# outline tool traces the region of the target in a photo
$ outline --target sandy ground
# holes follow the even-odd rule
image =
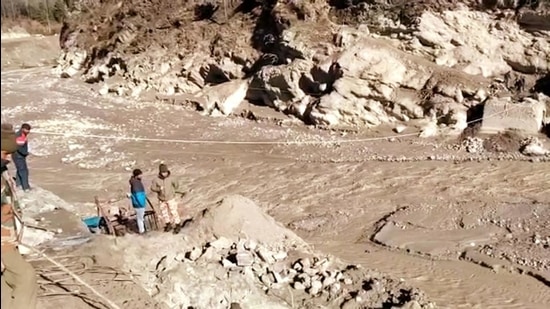
[[[240,118],[209,118],[176,106],[100,96],[87,85],[71,80],[55,79],[46,68],[2,72],[2,121],[31,122],[37,132],[58,132],[66,136],[34,134],[31,139],[31,181],[78,205],[77,215],[93,214],[92,197],[119,198],[126,194],[129,171],[136,166],[146,171],[146,180],[150,182],[160,161],[165,161],[189,193],[185,201],[186,210],[191,214],[229,194],[238,193],[253,199],[268,210],[270,214],[320,249],[343,258],[352,263],[360,263],[406,280],[422,289],[442,308],[545,308],[550,301],[549,277],[550,197],[550,164],[543,162],[484,160],[452,147],[457,138],[423,140],[408,138],[322,145],[209,144],[186,143],[178,140],[249,141],[286,141],[360,139],[389,134],[385,129],[369,133],[346,133],[315,130],[300,126],[279,125],[269,121],[260,123]],[[74,137],[70,134],[171,139],[167,142]],[[415,162],[388,162],[368,161],[376,156],[415,157],[427,159]],[[472,158],[473,162],[457,162],[432,160],[450,156]]]

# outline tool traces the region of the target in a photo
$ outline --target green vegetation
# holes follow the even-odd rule
[[[68,12],[74,8],[75,0],[1,0],[2,27],[2,31],[8,31],[15,28],[22,28],[30,34],[39,34],[50,35],[59,32],[62,23],[67,16]]]
[[[74,0],[1,0],[1,6],[2,22],[5,19],[15,19],[26,18],[37,21],[44,24],[51,23],[61,23],[65,18],[69,8],[73,5]]]

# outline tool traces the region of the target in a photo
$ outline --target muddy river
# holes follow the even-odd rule
[[[228,144],[218,143],[223,141],[255,141],[260,142],[326,140],[366,137],[368,133],[344,134],[310,129],[302,126],[281,126],[274,122],[259,123],[241,118],[212,118],[168,104],[101,96],[88,85],[72,80],[54,78],[46,68],[2,72],[2,121],[31,122],[35,132],[31,138],[32,157],[29,162],[32,183],[52,191],[68,201],[79,205],[81,216],[94,211],[90,204],[95,195],[117,198],[125,195],[130,170],[135,167],[143,169],[150,180],[161,161],[165,161],[189,192],[186,201],[187,211],[192,212],[231,193],[238,193],[254,199],[279,221],[286,224],[321,250],[408,281],[422,289],[442,308],[547,308],[550,303],[550,286],[542,280],[513,269],[481,266],[462,258],[463,252],[488,246],[503,253],[501,263],[517,262],[509,256],[521,257],[528,266],[546,276],[549,271],[550,249],[529,242],[534,231],[543,237],[550,236],[549,212],[550,202],[550,163],[491,161],[460,163],[430,161],[412,162],[340,162],[347,157],[359,158],[364,154],[408,155],[412,153],[437,154],[449,140],[419,140],[415,138],[352,143],[340,145]],[[198,143],[207,140],[217,143]]]

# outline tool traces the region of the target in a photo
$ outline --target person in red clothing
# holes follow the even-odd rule
[[[5,177],[1,177],[1,260],[2,264],[1,285],[1,308],[18,309],[36,309],[38,287],[36,273],[32,265],[27,262],[19,252],[20,247],[21,229],[18,228],[17,219],[19,216],[14,206],[15,201],[14,191]],[[13,129],[2,125],[1,138],[1,158],[6,164],[10,159],[10,155],[17,151],[18,147]]]
[[[30,191],[29,177],[29,173],[26,159],[29,154],[28,147],[28,136],[31,130],[31,126],[27,123],[24,123],[21,128],[16,134],[16,140],[18,147],[17,151],[12,155],[14,163],[16,167],[16,185],[21,188],[26,192]]]

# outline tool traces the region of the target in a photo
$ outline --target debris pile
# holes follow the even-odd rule
[[[423,292],[403,282],[357,265],[348,265],[334,257],[317,252],[296,235],[276,222],[253,202],[241,196],[235,195],[223,199],[220,203],[208,208],[191,223],[182,230],[183,237],[177,235],[153,234],[145,238],[132,236],[117,239],[116,245],[109,246],[113,251],[122,254],[127,272],[141,274],[138,278],[143,286],[155,299],[171,308],[228,308],[233,304],[238,304],[245,308],[354,308],[358,307],[367,308],[435,308],[434,304],[429,302]]]
[[[550,155],[550,150],[547,149],[544,144],[539,138],[534,136],[524,137],[512,131],[496,134],[485,138],[473,136],[468,136],[463,139],[457,150],[460,148],[469,153],[475,154],[492,153],[503,154],[516,153],[531,157],[542,157]]]
[[[472,153],[480,153],[484,151],[484,145],[483,147],[484,140],[478,137],[468,137],[462,141],[462,146],[467,152]]]
[[[332,308],[355,306],[374,308],[382,307],[431,308],[436,306],[426,302],[423,293],[400,282],[384,277],[379,274],[365,270],[361,266],[351,265],[346,265],[329,256],[293,249],[275,248],[265,244],[258,243],[254,240],[239,240],[233,243],[229,238],[221,237],[199,247],[194,247],[183,255],[176,258],[181,262],[186,263],[192,262],[212,270],[220,278],[242,277],[247,281],[251,281],[261,288],[262,292],[284,300],[288,304],[293,303],[292,307],[305,308],[316,305]],[[231,298],[230,302],[247,301],[244,299],[238,300]],[[217,265],[217,267],[205,266],[205,264]],[[161,273],[159,277],[166,276]],[[229,300],[224,305],[228,305]]]
[[[520,150],[524,155],[531,156],[550,156],[550,150],[546,149],[543,144],[538,138],[534,137],[530,137],[525,139],[524,139],[521,144],[522,144]]]

